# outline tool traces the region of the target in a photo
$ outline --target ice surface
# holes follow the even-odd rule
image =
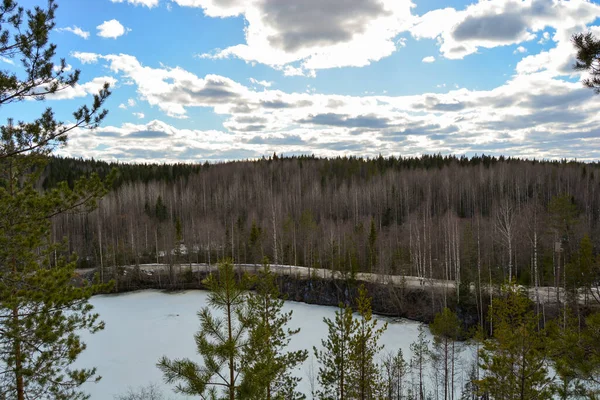
[[[186,357],[198,361],[202,360],[195,350],[193,336],[199,328],[199,321],[196,314],[199,309],[206,305],[207,291],[189,291],[174,293],[166,293],[155,290],[147,290],[133,293],[95,296],[90,301],[106,323],[106,329],[94,335],[82,335],[89,348],[78,359],[77,366],[86,367],[95,366],[102,377],[101,382],[85,384],[84,388],[93,400],[113,399],[115,395],[125,393],[130,387],[134,388],[152,383],[159,384],[168,399],[185,399],[189,397],[174,394],[171,387],[163,383],[162,375],[155,364],[162,355],[172,358]],[[301,327],[301,331],[291,340],[290,350],[307,349],[312,354],[313,345],[319,347],[322,339],[328,332],[323,317],[333,318],[336,308],[286,301],[285,310],[293,310],[291,328]],[[390,323],[380,342],[385,345],[384,351],[402,349],[406,360],[411,356],[409,346],[417,338],[419,323],[414,321],[385,319]],[[302,378],[300,389],[308,395],[311,390],[307,373],[311,356],[296,374]],[[318,367],[315,360],[315,372]]]

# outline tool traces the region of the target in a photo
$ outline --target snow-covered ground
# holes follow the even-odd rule
[[[392,275],[369,273],[357,273],[356,279],[368,282],[373,282],[383,284],[391,284],[397,286],[403,286],[409,289],[415,289],[419,288],[426,289],[433,287],[450,292],[456,291],[455,280],[430,279],[414,276]],[[271,264],[271,270],[278,274],[299,277],[307,277],[311,275],[323,278],[330,278],[345,279],[341,272],[328,269],[320,269],[289,265],[279,265]],[[536,302],[538,298],[540,303],[557,303],[556,288],[542,285],[537,291],[532,287],[528,288],[529,297]],[[217,269],[217,264],[194,263],[176,265],[174,268],[184,271],[190,268],[193,272],[202,271],[213,271]],[[142,273],[150,276],[159,271],[167,271],[169,267],[167,264],[143,264],[139,266]],[[251,272],[259,271],[262,265],[250,264],[235,264],[235,268]],[[584,293],[580,290],[579,299],[583,305],[585,298]],[[90,273],[95,269],[79,269],[79,273]],[[600,289],[592,288],[597,298],[600,298]],[[559,287],[560,299],[564,301],[564,290]],[[475,285],[471,285],[471,291],[475,291]],[[484,292],[490,289],[486,287],[482,288]],[[125,266],[130,270],[134,266]],[[595,300],[590,297],[592,304]]]
[[[79,358],[77,365],[86,367],[95,366],[103,379],[98,383],[84,385],[92,400],[113,399],[115,395],[126,393],[129,387],[137,387],[151,383],[159,384],[169,399],[184,399],[188,398],[173,393],[170,387],[163,384],[161,372],[156,368],[156,361],[163,355],[173,358],[186,357],[201,361],[195,350],[193,336],[200,326],[196,312],[207,303],[207,291],[191,291],[168,293],[155,290],[149,290],[124,294],[94,296],[91,301],[106,323],[106,329],[94,335],[83,335],[88,348]],[[323,317],[333,318],[336,308],[286,301],[285,310],[293,310],[292,328],[301,327],[300,333],[293,338],[290,344],[290,350],[307,349],[312,355],[312,346],[319,346],[327,331]],[[385,346],[384,351],[402,349],[406,359],[410,358],[410,344],[417,338],[419,323],[406,320],[387,320],[389,325],[381,340]],[[310,382],[308,374],[311,357],[296,373],[302,380],[300,388],[304,393],[310,394]],[[470,359],[470,352],[466,351],[463,357]],[[318,368],[315,362],[314,369]]]

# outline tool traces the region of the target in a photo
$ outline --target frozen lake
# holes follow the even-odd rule
[[[172,358],[186,357],[198,361],[202,360],[196,352],[193,336],[200,326],[196,313],[199,309],[206,305],[207,291],[191,291],[172,293],[150,290],[124,294],[95,296],[90,301],[106,323],[106,329],[94,335],[83,335],[88,348],[78,359],[77,365],[88,367],[95,366],[103,379],[98,383],[85,385],[84,389],[90,394],[92,400],[113,399],[115,395],[125,393],[128,389],[155,383],[161,387],[167,399],[184,399],[189,398],[174,393],[171,386],[164,385],[161,372],[156,368],[156,361],[163,355]],[[323,322],[324,317],[333,318],[336,308],[288,301],[285,305],[285,310],[294,310],[290,328],[300,327],[301,331],[291,341],[289,349],[307,349],[312,356],[312,345],[319,347],[328,330]],[[401,348],[407,361],[411,354],[409,346],[417,338],[419,323],[413,321],[385,319],[389,322],[388,328],[382,337],[384,352]],[[302,380],[300,388],[307,396],[310,392],[308,373],[311,355],[306,362],[296,373]],[[314,361],[314,369],[319,368]]]

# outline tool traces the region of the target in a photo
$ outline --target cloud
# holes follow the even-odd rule
[[[296,121],[305,124],[323,125],[352,128],[362,128],[379,129],[388,127],[390,122],[388,118],[383,118],[373,115],[363,115],[352,117],[348,115],[329,113],[325,114],[311,115],[307,118]]]
[[[458,59],[477,52],[479,48],[491,48],[522,43],[535,39],[537,33],[548,27],[561,31],[583,26],[592,22],[600,16],[600,5],[583,0],[575,0],[567,2],[556,0],[535,0],[529,1],[507,0],[486,1],[482,0],[459,11],[453,8],[437,9],[418,17],[415,23],[410,29],[411,34],[418,39],[428,38],[437,40],[440,46],[440,51],[445,58]]]
[[[527,49],[526,48],[522,46],[518,46],[514,51],[513,54],[522,53],[526,53],[527,51]]]
[[[127,104],[121,103],[119,106],[119,108],[125,110],[131,107],[132,107],[136,106],[136,102],[134,99],[130,98],[127,100]],[[138,113],[134,113],[135,116]]]
[[[539,44],[543,44],[547,42],[550,38],[550,33],[548,32],[543,32],[542,37],[538,42]]]
[[[141,119],[145,118],[145,114],[140,112],[134,112],[133,115],[138,118]]]
[[[575,62],[576,56],[576,51],[571,42],[571,38],[574,33],[585,31],[593,31],[596,35],[600,34],[600,26],[595,26],[587,27],[584,25],[578,25],[565,29],[558,29],[550,39],[556,43],[556,46],[548,50],[544,50],[537,54],[530,55],[522,59],[517,65],[515,69],[518,74],[527,74],[536,73],[540,71],[545,71],[552,76],[559,76],[568,75],[575,76],[582,75],[578,72],[573,71],[572,66]]]
[[[158,5],[159,1],[160,0],[110,0],[114,3],[122,3],[126,2],[130,4],[137,5],[135,6],[140,5],[145,6],[149,8],[152,8]]]
[[[56,28],[55,30],[59,32],[69,32],[81,37],[84,39],[88,39],[90,35],[90,33],[81,29],[80,27],[74,26],[72,27]]]
[[[60,100],[71,99],[97,94],[103,87],[106,82],[113,86],[118,82],[114,77],[106,76],[102,77],[97,77],[85,83],[81,84],[78,83],[74,86],[70,86],[53,94],[47,95],[46,98],[50,100]]]
[[[250,144],[255,144],[285,146],[293,146],[304,145],[308,143],[298,135],[289,135],[287,136],[255,136],[245,141]]]
[[[107,141],[102,141],[127,159],[159,154],[161,159],[193,160],[192,149],[211,159],[237,154],[306,153],[331,156],[349,154],[372,156],[400,153],[413,155],[435,152],[464,154],[506,148],[505,155],[525,156],[537,151],[536,157],[576,157],[581,160],[600,158],[600,144],[593,134],[577,139],[578,132],[583,134],[600,125],[600,106],[593,94],[579,83],[557,78],[547,71],[517,73],[502,85],[488,90],[472,90],[447,86],[442,93],[428,93],[406,96],[377,95],[373,93],[359,96],[324,94],[313,92],[288,92],[267,87],[253,88],[226,77],[211,74],[200,77],[182,68],[162,65],[155,67],[143,65],[133,55],[97,55],[97,60],[123,80],[134,82],[138,102],[145,102],[171,117],[186,118],[191,108],[205,108],[222,117],[223,125],[218,134],[224,138],[212,138],[215,147],[207,151],[204,134],[185,131],[185,145],[191,149],[185,153],[180,137],[183,131],[154,120],[155,126],[137,126],[136,131],[159,131],[168,134],[147,148],[136,142],[129,143],[136,151],[130,152]],[[171,157],[161,150],[170,146],[178,148]],[[569,146],[560,146],[560,140],[568,137]],[[541,140],[539,132],[545,132],[548,140]],[[192,143],[191,136],[200,143]]]
[[[117,19],[113,19],[109,21],[105,21],[101,24],[97,26],[98,31],[97,35],[104,38],[110,38],[115,39],[123,35],[127,32],[132,31],[128,28],[125,28]]]
[[[435,57],[433,56],[426,56],[428,57],[424,57],[422,60],[423,63],[433,63],[435,61]]]
[[[250,145],[223,131],[179,129],[160,120],[153,120],[145,124],[125,123],[119,126],[104,126],[92,131],[77,128],[70,137],[69,146],[59,150],[58,153],[64,156],[82,155],[88,157],[117,160],[124,162],[142,161],[165,162],[213,160],[221,160],[245,158],[257,158],[267,153],[260,152],[259,145]]]
[[[410,11],[413,5],[410,0],[329,0],[324,2],[320,0],[286,1],[276,0],[248,1],[240,0],[172,0],[182,7],[200,7],[208,17],[231,17],[242,16],[246,19],[245,42],[204,56],[215,58],[237,57],[249,62],[258,62],[282,70],[286,76],[305,75],[315,75],[315,70],[351,66],[361,67],[388,56],[405,45],[403,40],[396,41],[397,35],[408,27],[412,17]]]
[[[208,75],[204,78],[200,78],[193,74],[178,67],[158,69],[144,66],[133,56],[121,54],[117,55],[97,56],[108,62],[110,70],[116,73],[121,73],[125,78],[134,82],[141,97],[151,105],[156,106],[168,115],[177,118],[186,118],[186,107],[222,106],[224,110],[231,107],[244,105],[243,97],[251,96],[251,91],[244,86],[228,78],[216,75]]]
[[[82,64],[90,64],[95,63],[98,61],[99,55],[95,53],[85,52],[73,52],[72,51],[71,56],[78,59]]]
[[[273,82],[269,81],[261,80],[256,80],[256,79],[251,77],[249,80],[250,82],[256,85],[259,85],[267,88],[272,86]]]

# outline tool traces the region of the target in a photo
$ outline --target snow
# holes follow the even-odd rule
[[[161,372],[156,367],[156,363],[162,355],[172,358],[186,357],[197,361],[201,360],[196,352],[193,336],[199,327],[197,311],[207,303],[207,291],[189,291],[173,293],[165,293],[155,289],[131,293],[114,295],[103,295],[92,297],[91,302],[106,324],[106,329],[94,335],[84,334],[83,338],[88,347],[76,362],[79,367],[97,367],[97,373],[102,376],[101,382],[84,384],[84,390],[90,394],[92,399],[111,399],[118,394],[123,394],[131,387],[135,388],[152,383],[159,384],[168,399],[188,399],[172,392],[172,387],[163,383]],[[294,310],[290,328],[301,328],[300,333],[293,338],[289,346],[290,350],[306,349],[312,354],[312,346],[320,347],[321,341],[328,332],[323,317],[333,318],[336,308],[286,301],[285,310]],[[406,360],[410,358],[409,346],[417,338],[419,323],[406,320],[387,320],[389,325],[380,342],[385,345],[384,352],[402,349]],[[308,395],[310,391],[308,372],[311,356],[295,374],[303,379],[299,388]],[[319,370],[315,361],[314,370]]]

